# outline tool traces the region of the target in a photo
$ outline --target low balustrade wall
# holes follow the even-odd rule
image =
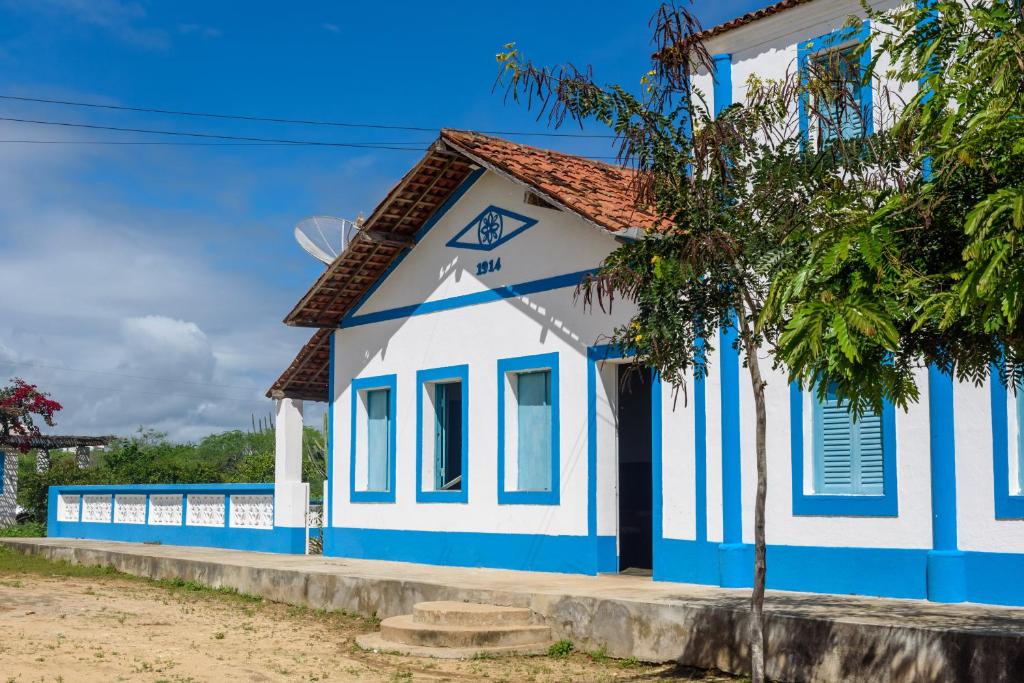
[[[219,484],[55,486],[49,488],[48,536],[228,548],[233,549],[300,554],[306,552],[306,527],[275,527],[274,500],[274,484]]]

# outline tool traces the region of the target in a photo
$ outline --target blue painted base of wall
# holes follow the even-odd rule
[[[419,563],[423,564],[568,573],[591,574],[617,570],[615,537],[561,536],[489,533],[415,531],[332,527],[325,530],[324,555],[333,556]]]
[[[743,587],[751,585],[752,580],[753,548],[749,544],[723,543],[718,546],[719,574],[719,585],[723,587]]]
[[[170,545],[214,547],[239,550],[297,554],[305,554],[305,528],[244,529],[221,527],[165,526],[84,522],[49,522],[47,530],[48,537],[77,538],[144,543],[158,543]]]
[[[596,536],[597,549],[597,558],[596,573],[614,573],[619,571],[619,559],[617,553],[617,540],[615,536]]]
[[[769,546],[767,550],[767,586],[772,589],[824,593],[851,594],[907,598],[926,598],[925,574],[927,550],[854,548],[838,548],[807,546]],[[681,581],[726,587],[751,587],[753,582],[753,546],[749,544],[731,544],[665,539],[658,544],[664,549],[659,553],[655,576],[657,580]]]
[[[961,551],[946,551],[932,550],[927,553],[927,590],[928,598],[933,601],[953,603],[963,602],[967,600],[967,590],[966,555]]]
[[[615,537],[560,536],[333,528],[325,530],[324,555],[439,565],[587,574],[618,571]],[[806,592],[952,601],[929,592],[929,576],[938,576],[934,571],[946,571],[959,560],[951,557],[929,563],[929,550],[801,546],[769,546],[767,553],[767,585],[770,589]],[[724,544],[686,540],[662,539],[655,544],[654,580],[723,586],[723,557],[728,564],[730,587],[751,587],[753,578],[753,547],[749,544]],[[963,552],[962,556],[966,600],[988,604],[1024,605],[1024,555],[993,553]],[[948,574],[942,574],[939,583],[949,583]]]

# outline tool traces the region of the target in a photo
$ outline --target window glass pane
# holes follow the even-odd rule
[[[390,389],[380,389],[370,391],[366,393],[367,413],[367,421],[368,491],[387,491],[389,484],[390,399]]]
[[[861,75],[857,56],[853,54],[853,47],[822,54],[815,57],[816,72],[815,76],[823,81],[817,104],[821,118],[819,122],[819,144],[826,144],[839,138],[850,139],[861,137],[864,133],[861,111]]]
[[[435,490],[461,490],[462,460],[462,382],[435,384]]]
[[[518,468],[518,491],[551,491],[551,452],[552,416],[550,370],[517,374],[516,379],[517,384],[518,420],[517,440],[518,446],[517,460]]]

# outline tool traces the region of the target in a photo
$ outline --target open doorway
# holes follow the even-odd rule
[[[653,516],[652,481],[652,408],[651,395],[652,379],[650,370],[624,364],[617,367],[618,480],[619,570],[648,574],[652,567]]]

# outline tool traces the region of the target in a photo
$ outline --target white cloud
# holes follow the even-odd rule
[[[117,178],[111,192],[99,183],[104,171],[119,167],[124,174],[152,162],[126,156],[135,152],[77,147],[5,145],[0,160],[0,363],[0,383],[15,375],[37,384],[64,405],[54,433],[128,434],[141,425],[168,432],[173,439],[191,440],[216,431],[248,427],[252,415],[265,416],[273,406],[262,394],[312,332],[284,327],[280,321],[299,294],[283,286],[274,271],[307,264],[297,246],[292,254],[277,254],[274,268],[247,267],[262,257],[248,252],[254,228],[247,226],[222,235],[217,212],[205,207],[188,210],[191,189],[168,188],[167,177],[196,175],[196,163],[160,151],[160,170],[135,199]],[[232,185],[232,174],[214,170],[223,188]],[[319,408],[311,405],[307,411],[311,424],[318,424]],[[0,127],[0,139],[11,134]]]

